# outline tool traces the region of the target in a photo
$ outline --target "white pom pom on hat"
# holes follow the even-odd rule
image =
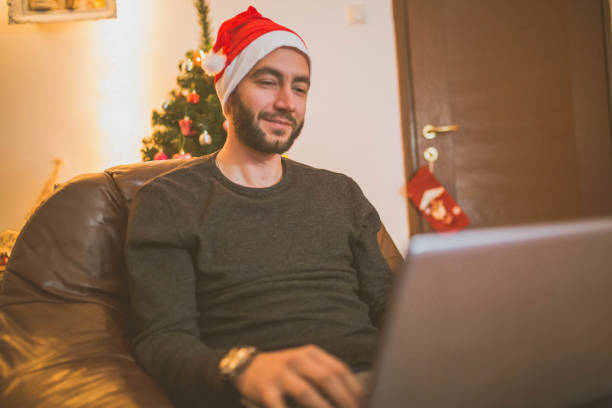
[[[225,67],[226,62],[227,58],[224,54],[218,54],[214,52],[210,52],[203,57],[202,62],[202,67],[207,74],[212,76],[220,73]]]
[[[295,32],[264,17],[251,5],[247,10],[225,21],[219,29],[216,42],[211,51],[205,55],[202,61],[202,67],[208,75],[215,75],[215,85],[218,97],[224,107],[230,95],[244,77],[258,61],[274,50],[281,47],[293,47],[304,53],[310,65],[309,53],[303,40]]]

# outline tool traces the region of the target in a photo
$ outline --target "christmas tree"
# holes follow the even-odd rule
[[[198,50],[191,50],[186,52],[185,59],[179,62],[179,74],[177,78],[178,88],[170,92],[169,99],[162,101],[160,108],[152,112],[153,135],[143,138],[141,151],[143,160],[160,160],[170,158],[186,158],[205,155],[213,152],[221,148],[225,142],[226,134],[223,124],[225,120],[214,86],[214,77],[206,75],[201,66],[202,59],[205,53],[211,49],[213,44],[210,33],[208,16],[209,10],[205,0],[194,0],[195,6],[197,10],[202,33]]]

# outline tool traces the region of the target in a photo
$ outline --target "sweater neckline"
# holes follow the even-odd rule
[[[218,151],[211,155],[209,163],[215,178],[222,184],[229,189],[242,195],[262,197],[272,195],[283,190],[289,183],[292,176],[291,166],[288,165],[288,161],[285,157],[281,157],[282,171],[282,177],[277,183],[271,186],[259,188],[257,187],[249,187],[238,184],[229,179],[221,172],[216,163]]]

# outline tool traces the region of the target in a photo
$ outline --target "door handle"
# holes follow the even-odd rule
[[[453,125],[441,126],[437,127],[430,124],[428,124],[423,127],[422,132],[422,136],[429,140],[434,139],[437,135],[437,133],[443,133],[452,132],[458,130],[458,125]]]

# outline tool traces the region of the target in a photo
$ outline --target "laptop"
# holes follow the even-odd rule
[[[597,407],[612,406],[612,217],[591,220],[466,231],[451,235],[420,235],[412,238],[405,268],[396,288],[375,368],[368,406],[374,408],[399,407]]]

